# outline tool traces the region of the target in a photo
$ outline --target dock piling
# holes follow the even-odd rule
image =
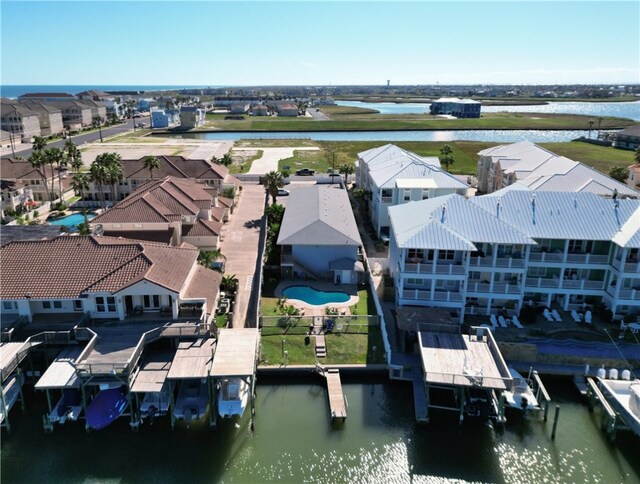
[[[560,406],[556,405],[554,420],[551,438],[553,440],[555,440],[557,427],[558,421],[559,420]]]

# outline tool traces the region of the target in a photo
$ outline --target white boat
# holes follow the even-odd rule
[[[77,388],[63,389],[63,395],[52,410],[49,416],[49,420],[52,422],[56,422],[61,424],[65,423],[68,418],[71,421],[77,421],[83,410],[81,391]]]
[[[171,401],[171,389],[169,382],[165,382],[160,392],[151,392],[145,393],[144,397],[140,405],[140,419],[151,418],[166,415],[168,412]]]
[[[218,397],[218,412],[220,416],[224,418],[236,416],[242,416],[247,404],[250,390],[248,385],[242,378],[226,378],[221,381]]]
[[[622,419],[635,434],[640,436],[640,380],[621,380],[599,379],[604,394],[607,400]]]
[[[513,381],[511,388],[503,392],[505,398],[505,402],[508,406],[525,412],[539,409],[539,404],[527,380],[518,372],[512,368],[509,368]]]
[[[174,417],[179,420],[184,420],[188,424],[194,420],[198,420],[206,415],[208,409],[209,399],[209,393],[208,391],[207,378],[201,379],[189,379],[181,381],[175,405]]]

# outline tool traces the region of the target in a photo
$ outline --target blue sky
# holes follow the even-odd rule
[[[257,85],[280,84],[384,84],[388,78],[392,84],[551,83],[640,83],[640,2],[445,2],[204,2],[125,2],[38,2],[1,0],[1,84],[52,84]]]

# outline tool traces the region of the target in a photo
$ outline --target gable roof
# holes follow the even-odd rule
[[[435,188],[467,189],[469,186],[462,182],[450,174],[436,166],[416,161],[410,161],[399,164],[389,165],[375,169],[370,172],[370,177],[377,187],[382,188],[394,188],[402,180],[432,180]]]
[[[284,215],[278,239],[278,245],[315,245],[320,246],[333,245],[361,246],[362,244],[356,223],[346,191],[340,187],[325,185],[315,185],[310,187],[293,190],[290,195]]]
[[[178,293],[187,282],[189,274],[197,260],[198,250],[191,246],[172,247],[162,244],[135,241],[119,238],[84,236],[63,236],[51,240],[12,242],[0,248],[1,265],[0,274],[3,282],[0,288],[0,298],[5,299],[45,298],[52,299],[77,298],[85,292],[101,291],[114,293],[144,279]]]
[[[403,149],[393,144],[387,144],[382,146],[358,153],[359,161],[366,164],[370,171],[382,166],[391,166],[409,162],[423,163],[429,165],[439,168],[441,165],[438,157],[422,157],[412,152]]]
[[[21,179],[28,180],[42,180],[42,172],[38,169],[34,168],[28,161],[19,160],[12,158],[1,158],[0,163],[0,178],[3,180],[17,180]]]
[[[232,182],[237,180],[229,174],[228,168],[218,164],[214,164],[202,159],[191,159],[180,156],[157,156],[160,166],[153,171],[154,178],[163,178],[167,176],[172,176],[182,178],[189,178],[199,180],[217,180],[226,181],[228,178]],[[150,173],[144,166],[145,156],[138,159],[128,159],[122,161],[124,178],[129,179],[150,179]]]
[[[491,215],[460,195],[452,194],[390,207],[389,214],[396,244],[400,247],[445,249],[452,250],[476,250],[474,243],[489,242],[509,244],[535,244],[533,240],[524,233]]]
[[[150,181],[141,186],[130,195],[105,212],[92,219],[91,224],[100,223],[161,223],[181,220],[183,216],[196,216],[200,211],[209,209],[213,206],[215,199],[206,186],[192,180],[170,177],[166,177],[162,179]]]

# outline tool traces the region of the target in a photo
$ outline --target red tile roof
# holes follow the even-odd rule
[[[160,165],[158,169],[153,170],[153,175],[156,179],[168,176],[172,176],[180,178],[188,178],[200,180],[219,180],[224,181],[228,178],[235,180],[235,177],[229,176],[227,168],[221,165],[212,163],[203,159],[191,159],[180,156],[157,156]],[[150,173],[144,166],[144,161],[145,157],[138,159],[132,159],[122,160],[124,176],[127,179],[150,179]]]
[[[185,298],[207,298],[207,303],[206,312],[211,315],[214,310],[219,291],[219,287],[222,280],[222,274],[216,271],[198,265],[193,274],[190,286],[183,296]]]
[[[216,221],[212,221],[197,219],[193,225],[184,226],[182,230],[182,237],[205,236],[219,236],[223,224]]]
[[[12,242],[0,248],[0,277],[2,281],[0,292],[0,299],[52,299],[75,298],[88,291],[105,291],[114,293],[138,281],[146,280],[176,292],[182,290],[197,259],[198,250],[191,246],[171,247],[164,244],[134,241],[120,238],[84,236],[64,236],[49,240]]]

